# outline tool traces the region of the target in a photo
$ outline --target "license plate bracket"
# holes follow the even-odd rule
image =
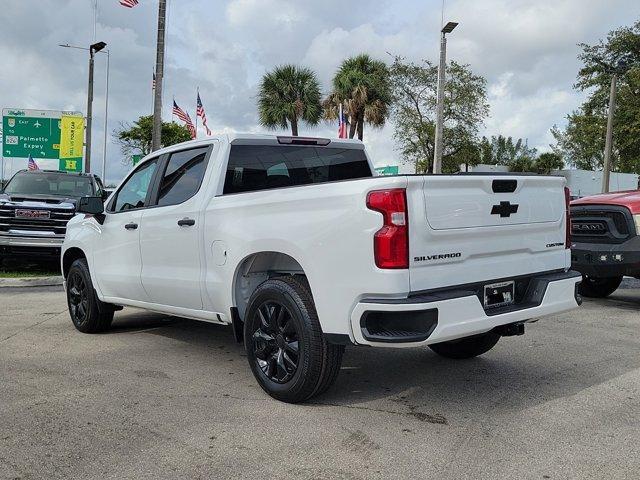
[[[488,309],[501,307],[511,305],[515,302],[515,281],[506,281],[497,283],[485,285],[484,288],[484,307]]]

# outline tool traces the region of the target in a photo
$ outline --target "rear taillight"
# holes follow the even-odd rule
[[[565,246],[566,250],[571,248],[571,226],[570,203],[571,200],[570,195],[570,188],[565,186],[564,189],[565,196],[566,218],[566,225]]]
[[[376,266],[383,269],[406,269],[409,265],[409,250],[408,219],[406,193],[404,189],[389,189],[370,192],[367,197],[367,208],[379,212],[383,215],[383,227],[374,234],[374,253]]]

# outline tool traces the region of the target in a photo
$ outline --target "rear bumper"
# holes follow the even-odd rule
[[[580,243],[576,242],[572,244],[572,268],[583,274],[594,277],[640,276],[640,235],[634,237],[623,243],[615,244]]]
[[[398,300],[378,299],[364,300],[357,304],[351,315],[351,325],[354,338],[357,344],[376,346],[399,347],[412,347],[437,343],[487,332],[496,327],[513,323],[530,321],[536,318],[569,310],[579,306],[576,286],[581,280],[580,273],[573,271],[535,275],[531,277],[526,297],[519,303],[498,309],[485,311],[478,296],[474,291],[455,288]],[[372,314],[374,319],[387,318],[386,328],[372,333],[371,322]],[[414,335],[405,334],[408,327]],[[394,335],[395,330],[401,331],[402,335]]]

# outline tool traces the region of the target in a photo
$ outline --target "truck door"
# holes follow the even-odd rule
[[[158,159],[153,159],[140,165],[121,186],[107,207],[104,221],[100,228],[101,242],[96,242],[93,255],[97,281],[104,296],[122,298],[139,301],[148,301],[148,297],[142,286],[140,277],[141,271],[141,259],[139,242],[142,223],[141,219],[144,209],[148,207],[150,190],[158,164]]]
[[[201,242],[202,232],[199,212],[201,208],[201,188],[206,169],[211,145],[171,153],[163,161],[157,188],[154,193],[155,206],[143,212],[143,227],[140,232],[140,244],[142,260],[142,283],[152,302],[168,306],[186,308],[199,310],[203,308],[201,292],[202,276]]]

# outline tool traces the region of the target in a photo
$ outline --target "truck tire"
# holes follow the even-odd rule
[[[490,331],[485,333],[445,342],[428,345],[432,350],[439,355],[447,358],[458,359],[466,359],[475,357],[484,354],[493,348],[497,343],[500,338],[500,334]]]
[[[114,308],[109,304],[100,301],[98,298],[92,283],[86,259],[81,258],[74,261],[71,266],[67,275],[66,282],[66,286],[67,300],[70,316],[76,329],[84,333],[96,333],[104,331],[110,327],[114,314]]]
[[[304,401],[327,390],[335,380],[340,369],[344,347],[327,343],[324,339],[311,293],[306,282],[289,275],[268,280],[259,285],[250,298],[245,315],[244,330],[245,347],[250,368],[262,389],[275,399],[289,403],[296,403]]]
[[[622,276],[612,277],[592,277],[583,275],[579,288],[579,292],[585,297],[598,298],[604,298],[609,296],[618,288],[621,283],[623,278]]]

